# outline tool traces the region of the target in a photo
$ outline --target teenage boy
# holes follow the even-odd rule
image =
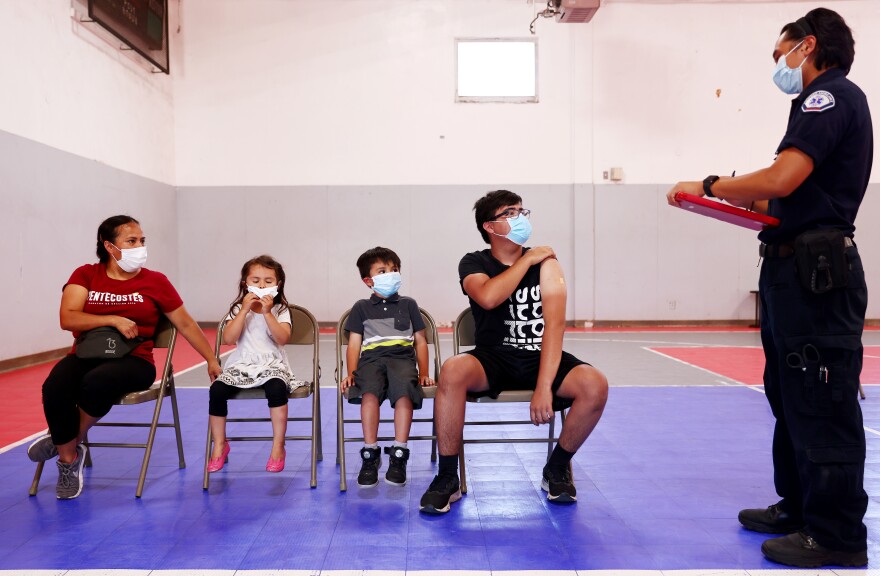
[[[434,405],[440,457],[439,472],[421,499],[420,511],[438,515],[448,512],[451,504],[461,497],[458,469],[467,394],[496,396],[503,390],[526,389],[535,391],[529,407],[530,420],[537,426],[548,423],[555,417],[554,411],[569,409],[558,443],[543,470],[542,487],[551,503],[568,503],[576,501],[576,490],[572,480],[570,460],[600,420],[607,398],[607,381],[600,371],[561,349],[565,324],[566,288],[562,271],[551,247],[524,248],[531,232],[528,210],[523,208],[521,197],[511,191],[499,190],[487,194],[476,202],[474,207],[477,229],[491,248],[466,254],[459,263],[459,276],[462,289],[468,297],[475,323],[476,348],[450,358],[443,364]]]

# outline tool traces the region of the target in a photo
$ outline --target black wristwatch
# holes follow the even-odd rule
[[[703,181],[703,190],[706,196],[710,198],[715,198],[715,196],[711,190],[711,186],[715,184],[719,180],[719,176],[715,175],[711,175],[706,177]]]

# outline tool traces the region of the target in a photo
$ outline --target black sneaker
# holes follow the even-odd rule
[[[767,558],[775,562],[796,567],[812,568],[830,565],[849,567],[860,567],[868,564],[867,549],[855,552],[832,550],[821,545],[804,532],[800,531],[789,535],[767,540],[762,544],[761,551]]]
[[[796,532],[804,527],[804,522],[793,517],[781,509],[779,502],[764,509],[746,509],[739,511],[738,520],[746,529],[762,533],[773,534],[788,534]]]
[[[406,467],[410,452],[410,449],[398,446],[384,447],[384,453],[390,456],[389,463],[389,467],[386,473],[385,479],[387,483],[398,486],[402,486],[406,484]]]
[[[452,503],[458,501],[461,497],[460,485],[458,476],[454,474],[442,475],[437,474],[427,490],[423,495],[420,501],[420,511],[429,514],[443,514],[449,511]]]
[[[563,466],[551,466],[549,463],[544,466],[541,487],[547,494],[548,501],[556,503],[572,503],[577,501],[576,489],[573,483],[570,464]]]
[[[358,484],[362,487],[372,487],[378,485],[378,472],[381,465],[381,451],[379,447],[371,448],[363,447],[360,451],[362,462],[362,466],[358,476]]]

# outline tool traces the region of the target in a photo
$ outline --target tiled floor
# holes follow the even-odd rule
[[[506,571],[571,574],[591,570],[704,571],[758,575],[765,569],[781,574],[780,567],[763,559],[758,548],[765,537],[740,529],[735,519],[738,509],[775,502],[770,461],[771,415],[759,387],[732,384],[735,374],[709,373],[647,350],[659,346],[756,346],[756,333],[577,334],[566,337],[566,348],[603,368],[614,385],[604,418],[574,461],[579,503],[573,506],[549,505],[538,485],[546,447],[536,445],[468,445],[467,453],[470,491],[445,517],[421,517],[417,502],[435,472],[427,442],[413,442],[409,484],[401,488],[382,483],[370,491],[356,488],[357,445],[348,444],[350,491],[340,494],[335,454],[335,409],[333,389],[322,389],[324,448],[317,489],[310,489],[308,452],[303,442],[288,445],[287,469],[277,476],[264,472],[268,444],[234,443],[228,467],[213,476],[208,493],[201,490],[207,395],[203,387],[179,390],[188,468],[178,470],[171,431],[160,431],[142,500],[133,498],[140,456],[134,451],[95,448],[83,495],[74,501],[57,501],[54,496],[54,466],[49,465],[37,497],[26,496],[33,469],[21,445],[0,455],[0,569],[19,576],[35,569],[54,575],[91,569],[128,569],[127,574],[197,574],[196,570],[219,570],[211,576],[253,570],[252,575],[289,570],[291,574],[372,573],[487,574]],[[870,559],[880,559],[880,501],[880,437],[869,431],[866,487],[872,496],[868,516]],[[524,405],[472,405],[468,418],[521,417]],[[880,430],[880,388],[870,386],[863,406],[866,427]],[[267,408],[261,401],[232,403],[236,415],[265,415]],[[332,348],[322,350],[325,384],[332,384]],[[200,384],[204,377],[199,369],[181,378],[181,384]],[[129,417],[150,407],[123,407],[116,416]],[[306,402],[294,401],[292,410],[306,410]],[[469,429],[468,435],[487,434],[484,429]],[[143,430],[122,431],[134,439]],[[110,430],[95,430],[94,441]],[[545,429],[526,431],[541,436]]]

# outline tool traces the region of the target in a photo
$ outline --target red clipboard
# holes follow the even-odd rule
[[[682,192],[677,192],[674,197],[680,208],[688,210],[698,214],[743,227],[758,231],[768,227],[777,227],[780,223],[779,219],[726,204],[720,201],[712,200]]]

